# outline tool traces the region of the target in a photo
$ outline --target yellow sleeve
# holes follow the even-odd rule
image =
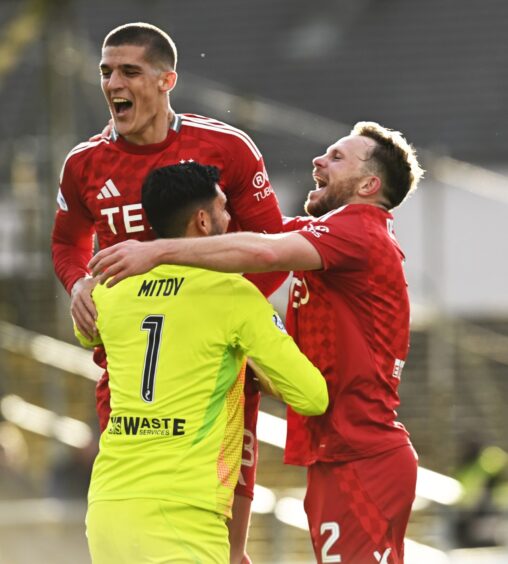
[[[282,399],[297,412],[306,415],[319,415],[325,412],[328,405],[328,393],[325,379],[319,371],[298,348],[294,341],[286,332],[281,320],[271,305],[253,285],[240,277],[235,285],[235,307],[237,343],[253,363],[256,371],[260,373],[262,378],[281,395]]]

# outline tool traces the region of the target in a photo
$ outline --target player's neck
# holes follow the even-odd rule
[[[346,203],[351,204],[362,204],[371,205],[382,209],[388,212],[390,208],[388,202],[383,198],[377,196],[373,197],[366,197],[354,196]]]
[[[168,132],[175,118],[175,114],[169,105],[168,108],[156,115],[153,120],[143,131],[123,136],[127,142],[137,145],[149,145],[161,143],[167,138]]]

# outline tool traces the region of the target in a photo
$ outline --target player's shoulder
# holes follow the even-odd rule
[[[255,285],[239,273],[228,273],[208,270],[195,267],[187,267],[193,274],[204,285],[219,287],[223,289],[223,293],[234,300],[239,297],[243,299],[250,296],[255,300],[260,298],[265,302],[265,298]]]
[[[283,232],[287,232],[298,231],[303,229],[310,223],[316,219],[311,216],[299,216],[291,217],[283,216]]]
[[[332,210],[318,217],[314,217],[304,225],[303,230],[311,230],[314,226],[322,224],[332,225],[344,223],[344,222],[351,223],[351,221],[355,222],[360,220],[361,215],[356,207],[352,205],[347,204]]]
[[[232,297],[236,306],[238,313],[243,312],[243,316],[248,313],[255,316],[257,312],[263,311],[267,307],[271,310],[272,307],[270,303],[255,284],[240,274],[229,274],[229,283],[231,284],[232,292]]]
[[[392,214],[385,209],[375,205],[369,204],[359,204],[350,206],[357,209],[353,210],[356,214],[366,230],[371,236],[384,238],[388,236],[393,239],[395,239],[393,230],[394,224],[394,220]]]
[[[313,218],[309,221],[300,227],[300,232],[315,236],[313,238],[320,239],[326,235],[337,237],[344,241],[361,241],[365,239],[365,234],[367,225],[363,217],[364,211],[360,209],[367,206],[348,204],[327,212],[321,216]]]
[[[215,285],[224,287],[226,293],[230,293],[233,297],[235,293],[251,286],[256,289],[254,285],[253,285],[240,274],[236,273],[229,273],[210,270],[197,267],[187,267],[189,272],[198,280],[203,284],[211,286]]]
[[[182,123],[181,127],[184,133],[193,133],[200,136],[200,138],[207,137],[214,143],[218,143],[229,148],[231,151],[238,150],[247,150],[251,152],[258,161],[261,157],[261,153],[248,134],[244,131],[231,125],[213,118],[203,116],[196,114],[181,114]]]
[[[242,134],[246,137],[250,137],[244,131],[225,122],[209,117],[196,114],[185,113],[180,115],[182,122],[182,126],[193,127],[201,129],[208,129],[211,131],[216,131],[224,135],[231,135],[231,132]]]
[[[75,165],[87,159],[91,156],[102,152],[111,145],[111,140],[108,138],[101,138],[97,140],[81,142],[69,151],[66,157],[63,165],[63,169],[70,165]]]
[[[394,219],[390,212],[385,209],[375,205],[369,204],[349,204],[343,211],[342,216],[343,222],[329,223],[330,230],[338,232],[342,234],[347,233],[350,237],[358,242],[363,240],[363,244],[372,251],[374,247],[384,248],[385,249],[393,244],[398,247],[394,231]],[[335,214],[334,218],[340,218],[340,214]]]
[[[331,223],[347,221],[348,223],[355,222],[363,223],[375,220],[379,220],[382,216],[386,216],[387,212],[376,206],[368,204],[346,204],[330,211],[321,216],[314,219],[313,223]]]

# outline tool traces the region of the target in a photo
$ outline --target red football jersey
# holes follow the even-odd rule
[[[52,252],[56,274],[69,293],[76,280],[88,274],[87,265],[93,254],[93,235],[97,234],[99,248],[104,248],[130,238],[143,241],[153,239],[154,235],[145,217],[141,203],[141,185],[148,172],[155,168],[192,160],[204,165],[215,165],[220,171],[220,185],[227,197],[231,221],[229,231],[241,230],[281,232],[282,220],[277,200],[269,181],[262,156],[250,137],[242,131],[219,121],[196,115],[182,114],[176,116],[165,141],[150,145],[132,145],[120,137],[82,143],[74,148],[67,157],[62,170],[57,201],[59,206],[54,225],[52,240]],[[281,283],[285,275],[270,274],[249,277],[266,296]]]
[[[399,404],[398,387],[409,344],[409,303],[402,265],[404,256],[394,236],[392,215],[376,206],[353,204],[335,210],[319,218],[300,218],[287,222],[285,230],[295,230],[315,246],[323,261],[323,270],[295,273],[288,305],[287,326],[300,348],[325,376],[329,390],[330,404],[326,414],[316,417],[304,417],[288,410],[288,434],[285,455],[286,463],[308,465],[318,461],[345,461],[367,457],[410,442],[408,433],[396,419],[395,409]]]

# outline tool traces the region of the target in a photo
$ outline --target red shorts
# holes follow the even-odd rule
[[[260,394],[251,370],[247,365],[245,380],[244,437],[242,456],[242,461],[238,483],[235,490],[236,494],[253,499],[258,455],[258,444],[256,430],[260,398]],[[109,376],[105,366],[107,366],[104,348],[97,347],[94,353],[94,362],[106,370],[96,385],[96,409],[101,433],[106,429],[111,411],[110,404]]]
[[[417,455],[411,446],[407,445],[373,457],[345,463],[315,463],[308,468],[308,486],[304,504],[316,559],[319,564],[338,562],[345,564],[404,564],[404,537],[415,495],[417,467]]]

